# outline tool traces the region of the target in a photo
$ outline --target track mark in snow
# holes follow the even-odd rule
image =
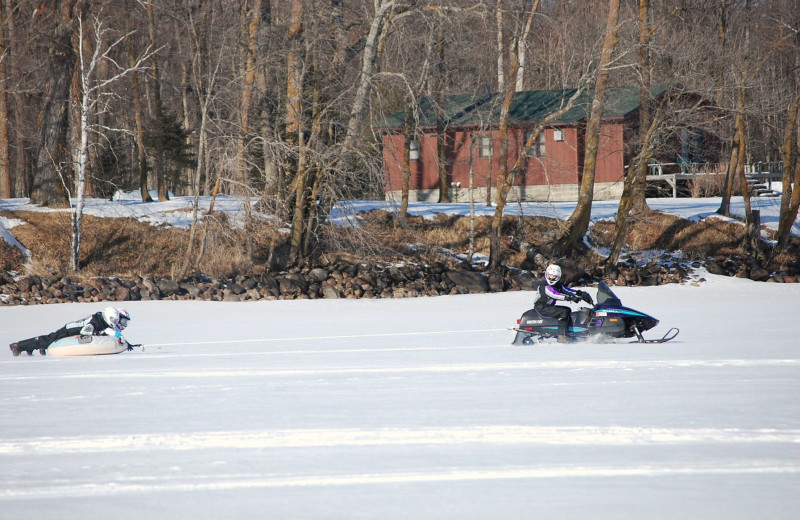
[[[461,334],[472,334],[486,332],[507,331],[507,328],[487,328],[485,329],[438,331],[390,332],[392,333],[373,333],[342,335],[316,336],[272,338],[263,338],[236,340],[232,340],[226,339],[222,340],[187,342],[161,343],[148,343],[147,346],[159,347],[170,346],[195,345],[235,344],[250,343],[273,342],[307,341],[311,340],[316,341],[320,340],[343,339],[371,338],[386,337],[409,336],[444,335]]]
[[[180,451],[211,449],[249,449],[315,447],[412,445],[454,445],[470,443],[499,444],[588,445],[652,445],[702,443],[727,443],[736,444],[759,443],[800,443],[800,430],[750,429],[605,427],[595,426],[572,427],[552,426],[491,425],[480,427],[424,428],[387,428],[374,430],[354,429],[309,429],[262,431],[228,431],[162,434],[152,434],[74,437],[44,437],[0,441],[0,455],[39,455],[96,452],[119,452],[163,450]]]
[[[0,501],[34,499],[72,498],[167,492],[229,491],[238,489],[343,486],[471,481],[570,478],[668,477],[679,476],[724,476],[778,474],[793,475],[800,474],[800,467],[791,464],[715,465],[710,467],[686,463],[672,467],[654,467],[646,465],[630,466],[601,466],[593,467],[573,466],[503,467],[483,469],[464,468],[445,471],[392,472],[331,475],[276,476],[272,475],[195,475],[190,477],[153,479],[120,479],[110,482],[44,486],[0,490]]]
[[[574,370],[578,369],[611,370],[686,368],[795,367],[800,366],[800,359],[715,359],[713,360],[657,360],[623,361],[607,360],[585,361],[516,362],[443,364],[415,366],[373,366],[329,368],[267,369],[196,370],[181,370],[134,372],[98,372],[63,374],[47,374],[48,379],[111,379],[116,381],[122,379],[197,378],[294,376],[313,376],[336,375],[426,373],[493,372],[515,370]],[[38,372],[36,375],[6,376],[3,381],[39,379],[45,376]]]

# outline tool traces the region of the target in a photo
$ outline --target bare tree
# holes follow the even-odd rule
[[[786,121],[784,126],[781,153],[783,161],[782,186],[778,232],[777,251],[785,251],[788,245],[793,224],[797,218],[800,207],[800,142],[800,26],[784,24],[783,30],[788,34],[780,40],[788,42],[787,46],[792,57],[788,63],[794,63],[793,72],[790,76],[793,94],[791,101],[786,112]],[[800,15],[796,15],[794,23],[800,24]]]
[[[138,73],[135,67],[136,61],[133,38],[133,33],[131,30],[132,23],[133,9],[129,9],[126,18],[126,30],[127,28],[126,48],[128,59],[128,65],[134,69],[131,72],[131,78],[133,101],[133,110],[136,139],[137,162],[139,177],[139,186],[142,202],[153,202],[149,192],[147,167],[147,157],[144,139],[145,132],[144,123],[144,109],[142,101],[143,97]]]
[[[588,230],[593,198],[594,182],[602,116],[605,108],[606,87],[608,82],[609,68],[612,64],[613,56],[618,41],[619,23],[619,0],[610,0],[606,32],[600,60],[598,66],[598,75],[595,83],[594,94],[585,135],[585,152],[577,206],[574,212],[568,219],[565,225],[565,229],[553,248],[553,257],[565,256],[585,234]]]
[[[111,95],[107,90],[109,86],[133,71],[141,68],[143,63],[151,56],[149,50],[135,61],[133,67],[124,67],[117,63],[113,57],[113,52],[118,45],[125,41],[126,35],[106,44],[106,40],[111,32],[96,15],[92,20],[91,32],[87,35],[81,18],[78,19],[79,57],[78,66],[81,95],[80,106],[80,143],[78,153],[78,162],[75,180],[75,197],[76,201],[72,214],[72,235],[70,264],[73,271],[80,270],[81,226],[83,212],[89,151],[89,134],[99,129],[90,121],[91,117],[98,106],[102,107],[106,96]],[[97,78],[97,70],[102,61],[114,66],[114,72],[109,78]],[[92,40],[93,54],[89,56],[84,55],[84,42],[88,37]]]
[[[344,144],[346,150],[352,147],[360,130],[368,96],[375,70],[378,48],[378,44],[382,37],[386,22],[396,6],[396,0],[373,0],[373,16],[369,26],[369,31],[366,38],[361,63],[361,71],[357,82],[355,95],[350,112]]]
[[[576,89],[567,101],[562,100],[562,106],[545,117],[530,133],[513,165],[509,168],[508,146],[509,124],[509,115],[516,87],[516,76],[519,70],[518,52],[519,36],[519,26],[508,45],[509,73],[504,83],[505,91],[500,110],[498,129],[500,145],[499,168],[497,182],[497,199],[489,234],[490,248],[489,269],[499,271],[502,259],[501,255],[502,247],[501,243],[503,216],[508,194],[512,187],[516,174],[525,162],[529,150],[534,146],[545,126],[562,115],[571,108],[582,92],[580,88]],[[527,15],[530,20],[535,14],[539,5],[539,1],[535,0]],[[530,22],[526,21],[522,27],[527,27]]]
[[[163,152],[164,126],[165,122],[164,107],[161,91],[160,65],[157,53],[152,53],[150,66],[153,85],[152,90],[155,131],[155,140],[156,156],[153,162],[153,169],[158,189],[158,201],[164,201],[169,200],[166,178],[164,172],[165,158]],[[147,22],[150,48],[159,49],[157,34],[156,20],[153,5],[153,0],[146,0]]]
[[[624,180],[623,190],[615,220],[615,239],[606,262],[608,266],[614,266],[617,262],[626,238],[628,229],[635,216],[649,210],[646,200],[646,180],[649,164],[660,145],[666,132],[661,126],[665,118],[663,103],[654,117],[652,96],[653,82],[653,70],[651,44],[655,30],[669,17],[678,12],[679,8],[675,8],[657,25],[651,23],[650,0],[639,0],[638,19],[638,31],[639,35],[638,56],[639,98],[638,119],[639,150],[633,159]]]
[[[436,90],[438,94],[438,100],[436,108],[437,121],[436,126],[439,182],[438,184],[439,190],[438,203],[450,203],[449,188],[447,181],[448,173],[448,162],[446,118],[444,110],[447,96],[447,86],[446,77],[447,73],[445,61],[445,43],[443,21],[439,19],[436,23],[436,73],[435,77],[437,84]]]
[[[405,218],[408,214],[408,204],[410,177],[410,161],[411,143],[416,141],[416,132],[418,124],[418,120],[417,109],[424,85],[427,84],[430,67],[430,59],[426,56],[422,68],[422,72],[417,83],[414,87],[408,87],[408,93],[405,100],[404,117],[404,123],[403,174],[401,192],[401,196],[400,217]],[[433,41],[433,29],[430,33],[429,41]],[[428,45],[426,49],[430,50],[432,46]],[[417,149],[417,153],[421,152]]]
[[[5,198],[10,198],[12,195],[12,186],[9,161],[10,147],[8,119],[7,90],[7,68],[6,61],[7,51],[5,41],[5,29],[6,18],[4,0],[0,0],[0,199]]]
[[[31,197],[31,202],[45,206],[66,207],[70,204],[67,194],[67,184],[72,178],[73,167],[67,141],[67,135],[69,124],[70,87],[76,60],[72,43],[75,0],[65,0],[52,5],[44,5],[33,14],[38,21],[52,31],[52,42],[49,48],[48,77],[46,90],[46,99],[40,116],[41,142],[35,165]]]

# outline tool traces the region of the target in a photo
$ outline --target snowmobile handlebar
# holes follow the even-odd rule
[[[584,303],[594,308],[594,303],[590,294],[584,291],[577,291],[577,293],[568,300],[577,303]]]

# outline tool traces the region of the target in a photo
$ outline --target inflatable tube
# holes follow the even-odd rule
[[[100,355],[117,354],[125,351],[127,347],[125,343],[112,336],[93,336],[83,339],[79,336],[70,336],[72,337],[63,338],[52,343],[46,350],[46,354],[50,356],[81,356]]]

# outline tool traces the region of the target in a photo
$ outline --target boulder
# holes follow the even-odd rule
[[[460,293],[486,293],[489,289],[489,285],[485,276],[481,273],[470,271],[457,269],[457,270],[448,271],[445,275]]]
[[[178,293],[180,289],[179,284],[173,280],[167,278],[163,278],[158,281],[157,285],[158,289],[162,296],[167,297]]]

